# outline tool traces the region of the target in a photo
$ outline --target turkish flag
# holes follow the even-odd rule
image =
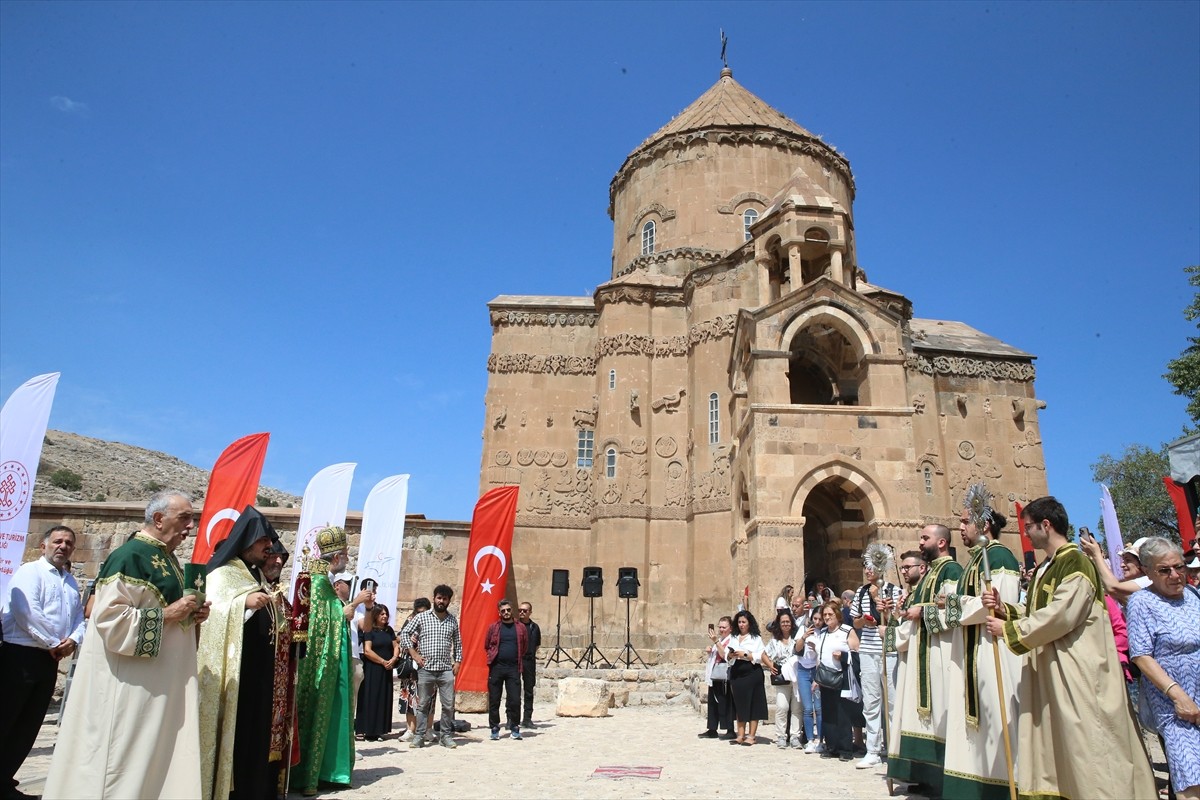
[[[256,502],[258,487],[270,433],[259,433],[244,437],[229,445],[217,460],[212,471],[191,559],[192,563],[206,564],[217,546],[226,538],[243,509]]]
[[[511,551],[519,486],[504,486],[485,492],[475,507],[470,532],[461,606],[460,627],[463,643],[463,662],[456,680],[457,691],[487,692],[488,669],[484,647],[484,639],[488,627],[499,618],[497,607],[499,601],[505,598],[511,566]]]

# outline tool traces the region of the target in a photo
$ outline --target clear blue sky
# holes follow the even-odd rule
[[[0,396],[41,372],[62,371],[50,426],[169,452],[206,469],[233,438],[263,430],[273,433],[262,481],[299,494],[315,471],[337,461],[359,462],[350,506],[360,509],[372,484],[393,473],[412,473],[409,509],[433,518],[469,519],[477,491],[490,330],[486,302],[501,293],[587,295],[609,275],[612,234],[606,211],[608,182],[628,152],[717,81],[722,26],[735,76],[747,88],[848,155],[857,179],[856,224],[860,261],[871,281],[909,295],[919,317],[959,319],[1036,355],[1049,483],[1078,523],[1095,525],[1098,495],[1089,467],[1099,454],[1176,438],[1185,422],[1184,403],[1160,376],[1196,330],[1181,315],[1191,295],[1182,269],[1200,257],[1200,3],[462,3],[32,3],[0,2]]]

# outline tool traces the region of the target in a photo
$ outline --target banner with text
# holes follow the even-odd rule
[[[490,490],[481,497],[475,508],[471,525],[465,571],[460,619],[464,658],[456,683],[457,690],[479,692],[487,691],[488,668],[484,648],[484,638],[488,627],[499,618],[497,607],[499,600],[505,598],[511,566],[511,549],[519,490],[519,486],[505,486]]]
[[[55,372],[34,377],[16,389],[0,410],[0,604],[7,604],[9,579],[22,562],[28,530],[31,502],[45,434],[60,373]]]
[[[243,509],[256,503],[261,473],[270,437],[270,433],[259,433],[243,437],[230,444],[218,458],[212,469],[191,559],[191,563],[206,564],[217,546],[227,537]]]
[[[370,492],[364,506],[357,569],[356,591],[364,579],[375,580],[378,584],[375,600],[388,608],[393,628],[398,626],[397,598],[401,564],[409,475],[396,475],[380,481]]]
[[[331,465],[321,470],[308,482],[302,501],[300,519],[291,560],[292,567],[288,597],[294,597],[296,577],[303,568],[304,549],[308,548],[310,557],[315,557],[318,553],[315,540],[316,535],[321,529],[331,526],[344,526],[348,508],[348,501],[355,463],[348,462]]]

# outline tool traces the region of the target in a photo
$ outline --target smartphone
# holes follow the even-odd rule
[[[1094,539],[1094,538],[1090,531],[1088,527],[1081,527],[1080,532],[1081,536],[1090,538]]]
[[[711,633],[715,631],[715,625],[709,622],[708,627],[708,631]]]

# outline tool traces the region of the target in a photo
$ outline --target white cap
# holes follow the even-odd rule
[[[1131,544],[1123,548],[1120,552],[1121,555],[1130,555],[1140,560],[1140,550],[1143,544],[1147,541],[1148,537],[1140,537]]]
[[[335,583],[339,581],[343,581],[350,585],[353,585],[354,576],[350,573],[345,572],[336,574],[332,578],[331,583]]]

